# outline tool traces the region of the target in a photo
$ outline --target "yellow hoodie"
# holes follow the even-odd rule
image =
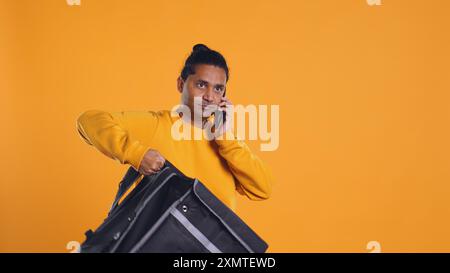
[[[148,149],[154,149],[160,152],[162,156],[168,160],[182,172],[189,177],[197,178],[214,194],[232,210],[236,209],[236,191],[252,200],[263,200],[269,198],[273,181],[271,172],[268,168],[249,148],[243,141],[238,139],[231,133],[232,138],[209,140],[203,138],[199,140],[175,140],[171,134],[172,126],[180,117],[167,110],[157,111],[133,111],[111,112],[96,110],[90,110],[81,114],[77,120],[77,128],[80,135],[88,144],[92,145],[105,155],[124,164],[129,164],[137,170],[144,155]],[[135,183],[141,182],[142,174]]]

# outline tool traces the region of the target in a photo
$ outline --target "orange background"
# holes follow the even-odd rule
[[[230,79],[227,95],[234,104],[280,104],[280,147],[275,152],[260,152],[258,142],[248,142],[256,154],[271,166],[277,181],[272,198],[263,202],[250,201],[239,196],[237,213],[270,244],[269,252],[368,252],[365,245],[370,241],[380,242],[382,252],[450,251],[450,164],[449,56],[450,2],[446,0],[383,0],[381,6],[369,6],[365,0],[256,1],[169,1],[81,0],[81,6],[68,6],[65,0],[0,0],[0,119],[1,129],[0,252],[68,252],[65,245],[70,241],[83,241],[85,230],[98,226],[106,215],[119,181],[127,167],[106,157],[82,141],[74,125],[79,114],[88,109],[119,110],[152,110],[169,109],[180,100],[175,81],[193,44],[201,42],[224,53],[230,65]]]

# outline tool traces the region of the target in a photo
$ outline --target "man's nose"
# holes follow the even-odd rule
[[[214,102],[214,96],[212,88],[210,88],[204,93],[203,98],[204,100],[208,102]]]

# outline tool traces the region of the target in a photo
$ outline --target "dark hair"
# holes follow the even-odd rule
[[[203,44],[195,44],[193,48],[192,52],[186,60],[183,68],[180,75],[183,80],[186,80],[189,75],[195,74],[195,66],[199,64],[204,64],[213,65],[221,68],[225,70],[226,76],[226,82],[229,78],[229,70],[225,58],[218,52],[209,48]]]

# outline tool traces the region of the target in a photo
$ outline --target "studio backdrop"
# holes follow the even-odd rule
[[[203,43],[221,52],[227,59],[230,69],[227,96],[234,104],[264,106],[269,110],[278,109],[276,123],[266,122],[269,139],[259,123],[256,138],[245,141],[254,153],[271,168],[275,181],[270,199],[255,201],[237,193],[236,213],[269,244],[268,252],[450,252],[450,77],[449,73],[450,53],[450,2],[446,0],[340,0],[250,0],[246,1],[116,0],[0,0],[0,161],[0,252],[72,252],[84,239],[84,231],[102,224],[121,179],[129,166],[108,158],[83,141],[76,129],[77,118],[88,109],[111,111],[148,111],[169,110],[181,101],[176,80],[194,44]]]

